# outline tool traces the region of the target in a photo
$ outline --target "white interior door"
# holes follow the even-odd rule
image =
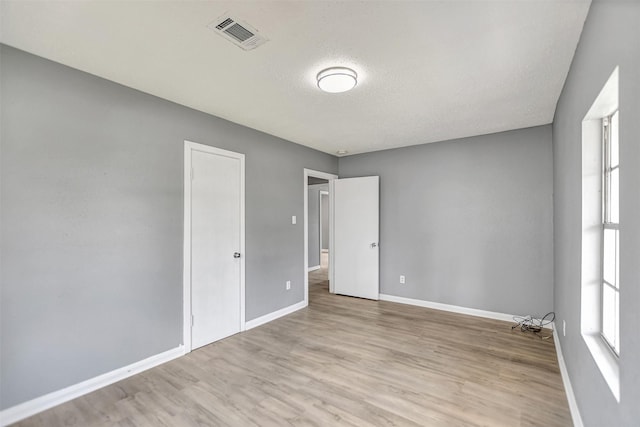
[[[190,192],[191,216],[190,238],[191,330],[191,349],[198,348],[241,331],[243,320],[243,265],[242,258],[243,243],[244,155],[200,146],[190,150],[191,170]]]
[[[379,296],[379,250],[378,246],[379,232],[379,178],[378,176],[334,180],[332,192],[334,200],[334,241],[332,258],[333,262],[333,289],[335,293],[345,295],[378,300]]]

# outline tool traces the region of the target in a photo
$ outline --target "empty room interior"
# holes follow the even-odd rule
[[[275,1],[0,1],[0,426],[562,426],[611,427],[640,425],[640,52],[640,1],[631,0]]]

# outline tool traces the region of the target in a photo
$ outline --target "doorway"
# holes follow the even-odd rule
[[[328,241],[328,230],[329,226],[328,215],[328,200],[326,196],[329,192],[329,185],[328,180],[309,176],[307,181],[308,187],[308,208],[307,212],[308,234],[308,278],[310,297],[318,292],[329,293],[328,261],[329,255],[328,243],[323,250],[323,230],[327,232],[325,237]],[[326,210],[323,216],[323,206]],[[323,229],[323,219],[326,223]],[[325,194],[324,201],[322,195]]]
[[[245,321],[244,298],[244,155],[196,143],[185,141],[185,168],[184,263],[184,343],[186,352],[243,331]]]
[[[306,169],[304,169],[304,200],[305,246],[304,255],[305,289],[305,304],[309,304],[309,294],[317,291],[329,293],[329,280],[331,269],[330,256],[332,220],[331,222],[330,193],[329,182],[337,177],[337,175]]]

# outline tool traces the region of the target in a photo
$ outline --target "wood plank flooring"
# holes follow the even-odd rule
[[[572,425],[556,357],[553,341],[511,330],[509,323],[386,302],[329,295],[325,269],[310,274],[310,306],[293,314],[197,350],[185,356],[22,421],[16,426],[288,426],[568,426]]]

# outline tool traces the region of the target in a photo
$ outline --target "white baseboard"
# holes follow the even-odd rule
[[[380,300],[381,300],[405,304],[440,310],[475,316],[511,322],[513,322],[513,315],[464,307],[423,300],[414,299],[383,294],[379,294]]]
[[[268,314],[249,321],[245,323],[245,330],[249,330],[267,323],[289,314],[306,307],[307,305],[304,300],[300,302]]]
[[[308,268],[308,272],[311,272],[319,269],[322,267],[319,265],[311,267]]]
[[[101,388],[177,358],[185,354],[183,344],[175,348],[123,367],[62,389],[39,397],[6,409],[0,412],[0,426],[7,426],[41,412]]]
[[[61,404],[144,371],[182,356],[185,354],[185,346],[181,345],[175,348],[129,365],[51,393],[0,411],[0,426],[4,427]],[[303,301],[252,320],[245,323],[245,330],[251,329],[301,309],[308,305]]]
[[[558,362],[570,410],[574,426],[575,427],[582,427],[584,426],[570,380],[564,359],[562,352],[557,330],[554,329],[553,333]]]
[[[408,298],[385,294],[380,294],[378,299],[385,301],[417,306],[434,309],[474,316],[515,323],[514,320],[515,315],[497,312],[488,311],[441,303],[429,301]],[[550,323],[544,326],[548,329],[553,329],[553,323]]]

